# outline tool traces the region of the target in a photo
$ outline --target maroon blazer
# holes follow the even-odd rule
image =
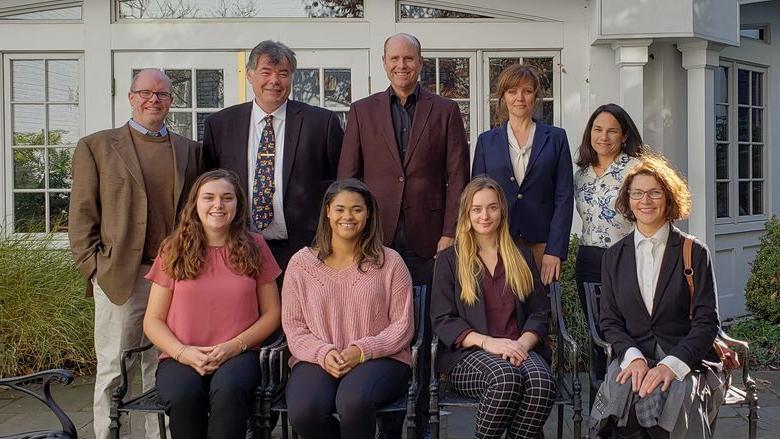
[[[454,237],[460,195],[468,180],[469,162],[468,145],[459,107],[454,101],[438,96],[420,88],[406,154],[402,163],[393,129],[390,96],[387,90],[377,93],[353,103],[349,112],[338,169],[338,178],[358,178],[363,180],[378,200],[385,245],[390,245],[395,234],[400,210],[404,209],[407,239],[419,256],[429,258],[435,254],[438,241],[441,236]]]

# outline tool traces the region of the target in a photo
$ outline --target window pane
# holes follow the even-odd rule
[[[750,146],[746,144],[739,144],[738,151],[738,178],[743,179],[750,178]]]
[[[175,133],[191,139],[193,138],[192,127],[192,114],[189,112],[170,112],[166,118],[166,125]]]
[[[325,107],[348,107],[351,103],[351,69],[324,69],[324,93]]]
[[[752,105],[757,106],[763,106],[763,81],[762,83],[763,74],[759,72],[752,72],[752,82],[751,86],[752,90]]]
[[[440,95],[451,98],[469,98],[469,82],[470,78],[469,71],[469,58],[439,58],[439,71]]]
[[[48,100],[58,102],[79,102],[79,66],[77,60],[51,60],[47,62],[48,69],[47,73],[48,77]]]
[[[79,123],[79,109],[78,105],[49,105],[49,134],[48,145],[69,144],[75,144],[78,140],[80,136]]]
[[[719,66],[715,71],[715,103],[728,103],[728,68],[723,66]]]
[[[14,193],[14,232],[21,233],[41,233],[45,232],[45,193]]]
[[[193,18],[248,18],[252,17],[273,18],[362,18],[364,14],[363,0],[303,0],[299,1],[279,0],[274,1],[242,0],[153,0],[119,0],[119,16],[123,19],[170,19]]]
[[[763,110],[754,108],[752,111],[751,127],[752,135],[751,141],[755,142],[763,142]]]
[[[12,145],[44,145],[44,105],[38,105],[16,104],[12,106],[13,134]]]
[[[748,105],[750,96],[749,90],[750,90],[749,86],[750,72],[746,70],[738,69],[738,103]]]
[[[752,145],[752,178],[763,178],[763,145]]]
[[[530,65],[536,68],[540,76],[540,85],[542,92],[540,97],[549,98],[553,98],[553,62],[552,58],[524,58],[523,62],[527,65]]]
[[[68,215],[69,193],[56,192],[54,193],[49,193],[49,205],[50,209],[49,222],[49,227],[52,232],[67,232],[68,224]]]
[[[298,69],[294,72],[293,79],[293,88],[292,92],[294,99],[311,105],[320,106],[319,69]]]
[[[203,137],[205,126],[205,121],[207,117],[214,113],[208,112],[198,112],[196,116],[197,116],[197,142],[203,142]]]
[[[490,99],[490,129],[494,128],[500,125],[502,121],[500,120],[498,115],[497,108],[498,101],[494,99]]]
[[[44,76],[45,70],[43,60],[13,60],[11,63],[11,73],[12,93],[11,98],[13,101],[26,102],[41,102],[45,100]]]
[[[14,180],[14,189],[43,189],[45,186],[45,153],[43,148],[20,148],[13,150]]]
[[[490,92],[492,96],[495,92],[500,74],[504,69],[510,65],[520,62],[520,58],[490,58],[489,63],[489,76]]]
[[[196,70],[196,77],[197,85],[196,89],[197,97],[197,106],[200,108],[222,108],[224,105],[224,83],[222,70]]]
[[[763,214],[763,181],[753,181],[752,184],[752,196],[753,208],[752,213],[755,215],[759,214]]]
[[[749,108],[741,107],[738,110],[738,141],[749,141]]]
[[[728,106],[724,105],[715,105],[716,140],[721,141],[728,141]]]
[[[441,18],[447,18],[451,19],[456,18],[493,18],[487,16],[457,11],[448,10],[437,8],[417,6],[416,5],[400,4],[400,18],[407,19],[428,19],[432,18],[436,19]]]
[[[729,144],[718,144],[716,147],[716,179],[729,179],[728,170],[728,150]]]
[[[19,14],[3,17],[3,19],[14,20],[79,20],[82,16],[82,10],[81,6],[75,6],[73,7],[56,9],[34,12]]]
[[[742,216],[750,215],[750,182],[739,182],[739,215]]]
[[[469,101],[457,101],[461,113],[465,130],[467,141],[470,139],[470,105]]]
[[[67,189],[71,187],[72,183],[72,178],[71,165],[74,148],[48,148],[49,172],[49,188],[60,189]]]
[[[419,81],[422,87],[431,92],[436,94],[436,58],[423,58],[423,65],[420,76]]]
[[[716,184],[716,210],[718,218],[729,217],[728,212],[729,182],[720,182]]]
[[[165,72],[171,80],[172,87],[172,91],[174,98],[172,105],[175,108],[192,108],[192,74],[191,70],[165,70]]]
[[[539,116],[542,123],[549,125],[553,125],[554,107],[554,101],[543,101],[541,104],[541,113]]]

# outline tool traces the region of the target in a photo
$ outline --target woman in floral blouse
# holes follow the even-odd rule
[[[574,191],[577,210],[582,220],[582,231],[578,253],[576,259],[575,275],[582,308],[586,310],[585,294],[583,284],[587,282],[601,282],[601,260],[605,250],[631,232],[633,225],[615,210],[615,201],[624,178],[630,168],[640,162],[636,159],[644,152],[641,136],[632,119],[622,107],[612,103],[599,106],[591,115],[585,129],[582,142],[578,149],[577,170],[574,176]],[[601,380],[606,370],[606,357],[599,348],[592,353],[593,369]]]

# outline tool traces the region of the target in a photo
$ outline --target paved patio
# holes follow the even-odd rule
[[[12,395],[6,391],[0,391],[0,436],[23,431],[59,427],[56,418],[41,404],[31,398]],[[77,379],[68,387],[53,385],[53,392],[55,399],[69,415],[78,429],[79,437],[85,439],[93,439],[91,402],[94,378],[90,377],[82,377]],[[757,381],[760,392],[760,413],[758,437],[767,439],[780,437],[780,372],[756,372],[752,375]],[[746,409],[737,410],[726,406],[721,411],[718,423],[717,438],[747,438]],[[473,437],[474,410],[457,410],[444,418],[442,428],[442,438],[461,439]],[[143,418],[133,415],[130,424],[133,439],[144,439]],[[555,437],[557,421],[555,410],[545,426],[546,437]],[[571,438],[571,412],[567,411],[564,415],[567,421],[563,437]],[[273,437],[280,437],[278,427]],[[583,401],[587,401],[586,393]]]

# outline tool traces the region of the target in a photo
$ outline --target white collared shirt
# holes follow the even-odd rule
[[[283,158],[287,100],[282,105],[272,112],[273,118],[272,122],[274,131],[276,148],[274,154],[274,182],[275,188],[272,202],[274,215],[271,224],[260,232],[265,239],[275,240],[288,239],[288,234],[284,217],[283,206]],[[254,179],[259,144],[265,124],[263,119],[268,115],[253,99],[253,104],[248,145],[248,186],[249,206],[252,206]]]
[[[671,225],[667,222],[657,230],[653,236],[649,237],[644,236],[636,227],[634,231],[634,240],[637,275],[641,297],[649,314],[652,315],[653,309],[653,303],[662,261],[670,231]],[[668,366],[675,374],[678,380],[683,380],[690,371],[689,366],[675,356],[667,355],[658,363]],[[621,369],[625,369],[632,361],[638,358],[645,359],[641,351],[635,347],[630,347],[626,352],[621,363]]]
[[[509,153],[515,179],[519,186],[522,182],[526,173],[534,137],[535,133],[536,123],[532,122],[527,139],[524,145],[520,146],[514,134],[510,123],[507,123],[507,131],[509,146]]]

